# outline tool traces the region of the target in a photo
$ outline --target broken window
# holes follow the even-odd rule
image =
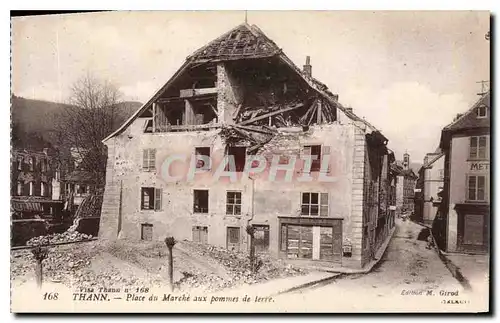
[[[19,196],[23,195],[23,191],[24,183],[22,181],[18,181],[17,184],[17,195]]]
[[[238,172],[242,172],[244,169],[246,161],[246,147],[227,146],[227,156],[233,156],[235,165],[235,171]],[[230,170],[229,165],[229,159],[225,169],[226,171]]]
[[[48,194],[48,184],[44,182],[41,182],[41,196],[47,196]]]
[[[155,171],[155,167],[156,161],[155,156],[156,158],[156,149],[143,149],[143,171]]]
[[[157,211],[161,210],[162,198],[162,189],[160,188],[148,187],[142,187],[141,190],[141,210],[153,210]]]
[[[29,194],[30,196],[34,196],[35,194],[35,183],[36,182],[33,181],[29,182]]]
[[[208,213],[209,205],[209,191],[207,190],[194,190],[194,195],[193,212],[196,213]]]
[[[30,157],[29,160],[29,169],[30,171],[34,171],[34,166],[36,162],[35,157]]]
[[[328,216],[329,211],[328,208],[328,193],[302,193],[302,201],[301,214],[308,216]]]
[[[153,119],[147,119],[145,122],[144,128],[144,132],[147,133],[152,133],[153,131]]]
[[[17,163],[17,168],[18,170],[22,170],[23,162],[23,158],[21,155],[19,158],[18,156]]]
[[[196,147],[195,150],[196,165],[196,169],[206,170],[210,170],[210,147]],[[201,158],[201,156],[203,156],[206,158]]]
[[[231,215],[241,215],[241,192],[227,192],[226,210],[226,214]]]
[[[304,156],[311,156],[312,161],[311,164],[311,172],[315,172],[320,171],[321,165],[321,145],[306,145],[308,146],[304,146]]]

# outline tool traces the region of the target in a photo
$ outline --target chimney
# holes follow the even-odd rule
[[[310,64],[310,56],[306,56],[306,62],[304,66],[303,65],[303,70],[306,75],[310,77],[312,76],[312,66]]]

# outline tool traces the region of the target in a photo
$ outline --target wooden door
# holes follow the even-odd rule
[[[256,228],[254,242],[256,253],[264,253],[268,252],[269,246],[269,225],[254,225],[255,230]]]
[[[237,251],[239,251],[240,247],[240,227],[227,227],[227,239],[226,237],[227,243],[227,249]]]
[[[144,240],[148,241],[152,241],[153,237],[153,225],[151,224],[142,224],[141,227],[141,239]]]

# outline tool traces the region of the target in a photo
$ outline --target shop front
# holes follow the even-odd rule
[[[342,258],[342,219],[327,218],[299,217],[279,217],[280,233],[280,257],[292,260],[315,260],[340,263]]]

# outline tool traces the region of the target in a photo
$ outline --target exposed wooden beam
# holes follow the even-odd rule
[[[242,106],[242,104],[240,103],[237,108],[237,109],[234,114],[233,116],[233,120],[237,120],[238,117]]]
[[[275,132],[270,131],[266,129],[262,129],[246,126],[244,126],[236,124],[234,127],[240,128],[244,130],[257,132],[266,134],[273,135]]]
[[[248,120],[238,123],[238,125],[244,125],[248,124],[273,116],[277,114],[283,113],[289,111],[302,107],[304,105],[301,103],[293,106],[281,109],[271,112],[265,114],[257,117],[252,118]]]
[[[155,102],[160,103],[167,103],[183,101],[186,98],[182,97],[170,97],[166,98],[160,98]],[[216,94],[211,93],[209,94],[205,94],[192,97],[190,97],[190,100],[194,101],[197,100],[206,100],[216,98]]]
[[[180,97],[182,98],[198,96],[210,94],[217,94],[217,88],[215,87],[213,88],[208,88],[188,89],[181,89],[180,92]]]
[[[316,119],[317,124],[321,124],[322,120],[322,115],[323,117],[322,110],[322,101],[320,100],[318,100],[317,109],[317,121]]]

